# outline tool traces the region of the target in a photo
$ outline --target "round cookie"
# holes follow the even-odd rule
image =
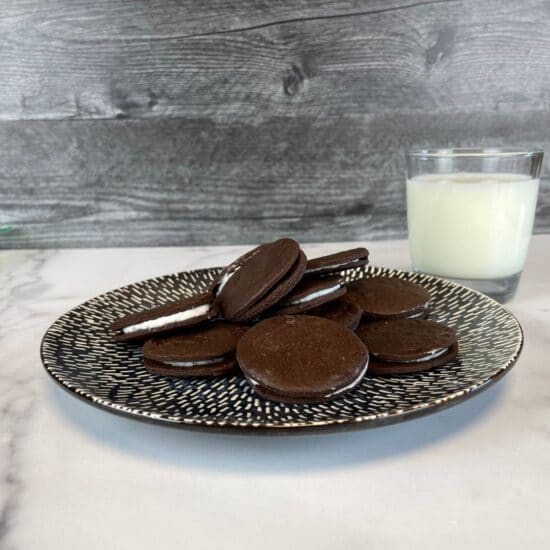
[[[168,337],[150,339],[143,347],[144,366],[149,372],[171,376],[187,377],[196,376],[211,376],[224,374],[233,370],[236,365],[235,351],[240,338],[249,328],[248,326],[221,322],[216,322],[206,326]]]
[[[395,374],[417,372],[441,365],[453,359],[458,351],[456,335],[453,329],[430,320],[420,319],[395,319],[391,320],[361,323],[357,330],[357,335],[367,345],[371,358],[371,365],[369,369],[369,374]]]
[[[303,276],[307,262],[307,258],[301,250],[298,258],[292,268],[270,292],[263,298],[248,309],[243,313],[236,317],[235,321],[248,321],[253,319],[279,302],[283,298],[292,291],[301,280]]]
[[[411,374],[425,371],[442,366],[454,360],[458,353],[458,344],[454,344],[442,355],[432,359],[409,363],[405,363],[382,361],[372,360],[369,366],[369,375],[385,376],[404,374]]]
[[[427,310],[429,305],[430,295],[428,291],[420,285],[395,277],[380,277],[366,278],[351,282],[347,286],[346,300],[356,303],[363,311],[365,316],[372,319],[384,319],[412,317],[424,314]]]
[[[211,291],[147,310],[127,315],[111,324],[110,328],[114,333],[114,339],[118,341],[139,341],[157,334],[162,334],[202,323],[218,316],[216,309],[212,307],[213,295]]]
[[[279,302],[276,312],[278,315],[293,314],[304,312],[340,297],[346,293],[346,287],[342,278],[335,276],[330,277],[308,278],[304,278],[284,299]]]
[[[317,307],[307,311],[308,315],[318,316],[335,321],[345,326],[349,329],[355,331],[360,323],[362,315],[362,310],[356,304],[340,299],[336,299]]]
[[[248,381],[258,394],[268,399],[285,403],[297,403],[322,402],[340,396],[356,387],[361,381],[368,367],[369,355],[365,346],[354,333],[335,321],[307,315],[293,316],[285,315],[270,318],[260,322],[245,333],[238,343],[237,350],[238,362]]]
[[[309,260],[306,269],[306,275],[310,275],[323,276],[337,273],[350,268],[357,267],[368,264],[369,251],[365,248],[355,248],[324,256]]]
[[[223,269],[219,275],[216,278],[211,288],[215,296],[219,294],[227,282],[232,276],[240,268],[243,263],[261,250],[264,245],[259,245],[259,246],[248,251]]]
[[[219,309],[224,319],[231,321],[236,320],[257,302],[269,293],[277,284],[293,267],[300,254],[299,244],[294,240],[286,238],[261,245],[238,260],[234,264],[239,266],[236,270],[226,273],[227,277],[222,277],[214,303]]]

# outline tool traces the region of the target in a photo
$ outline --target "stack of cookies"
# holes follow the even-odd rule
[[[377,277],[362,279],[346,284],[341,272],[368,264],[368,251],[362,247],[308,260],[296,240],[286,238],[258,246],[228,265],[206,293],[148,310],[134,313],[114,322],[111,327],[116,341],[143,344],[144,368],[155,374],[180,377],[219,376],[231,373],[239,367],[254,391],[264,398],[285,403],[321,402],[341,396],[356,387],[366,375],[394,375],[412,373],[440,366],[457,355],[457,340],[453,330],[428,319],[430,295],[422,286],[394,277]]]

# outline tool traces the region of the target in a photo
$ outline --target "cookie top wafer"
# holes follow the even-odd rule
[[[317,307],[307,311],[308,315],[318,316],[338,322],[351,330],[355,330],[358,326],[362,316],[362,311],[356,304],[340,299],[336,299]]]
[[[368,264],[369,251],[365,248],[355,248],[312,259],[307,262],[306,275],[311,275],[322,276],[331,274],[335,274],[343,270]]]
[[[273,289],[277,284],[293,267],[300,253],[300,247],[296,241],[286,238],[269,243],[261,245],[235,262],[239,266],[236,270],[227,273],[227,277],[221,279],[215,303],[226,320],[233,321],[241,317],[244,313]]]
[[[232,370],[236,363],[235,352],[239,338],[244,334],[249,327],[245,325],[234,324],[221,321],[213,323],[175,335],[163,338],[153,338],[144,345],[143,352],[145,366],[150,372],[175,376],[197,376],[218,375]]]
[[[367,347],[371,356],[371,363],[370,374],[396,374],[418,372],[444,364],[454,358],[458,350],[456,334],[453,329],[433,321],[422,319],[394,319],[385,321],[367,322],[362,321],[357,330],[357,334]]]
[[[112,323],[110,328],[114,333],[115,341],[125,341],[142,340],[151,336],[202,323],[217,316],[217,311],[212,307],[213,295],[211,291],[164,305],[128,315]]]
[[[456,358],[458,353],[458,344],[454,344],[441,355],[419,361],[403,362],[372,360],[369,364],[369,375],[374,376],[385,376],[407,374],[411,374],[424,371],[443,366]]]
[[[279,302],[277,309],[277,314],[294,314],[303,312],[331,301],[347,293],[344,281],[341,277],[333,276],[329,277],[309,278],[304,278],[284,299]]]
[[[335,321],[306,315],[294,316],[285,315],[273,317],[262,321],[245,333],[238,343],[237,358],[240,366],[251,385],[260,394],[282,402],[294,402],[298,400],[305,402],[322,401],[336,397],[354,388],[362,379],[367,369],[369,356],[367,350],[361,341],[354,333]]]
[[[261,299],[249,308],[243,313],[236,317],[235,321],[248,321],[258,316],[270,308],[274,306],[282,299],[293,290],[302,279],[305,269],[307,261],[305,254],[301,251],[294,265],[286,275]]]
[[[382,319],[406,317],[417,315],[427,310],[430,298],[429,292],[420,285],[394,277],[378,277],[362,279],[348,283],[347,288],[346,300],[354,302],[361,308],[366,316],[375,319]]]
[[[173,336],[153,338],[146,343],[143,348],[143,354],[145,358],[163,362],[178,361],[202,361],[222,358],[234,354],[240,337],[250,328],[246,325],[217,321],[204,326],[192,329]]]
[[[373,359],[405,362],[426,359],[438,354],[442,354],[456,342],[455,330],[431,320],[421,319],[395,319],[393,320],[361,323],[356,333],[367,346]]]
[[[217,277],[213,283],[212,290],[216,296],[220,293],[227,282],[232,276],[241,267],[243,263],[261,250],[264,245],[262,244],[248,251],[223,269],[221,273]]]

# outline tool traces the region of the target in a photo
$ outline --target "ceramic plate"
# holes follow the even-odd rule
[[[392,377],[365,377],[359,387],[341,398],[327,403],[290,405],[275,403],[258,398],[241,375],[212,378],[179,379],[149,374],[143,367],[140,347],[114,342],[108,330],[110,322],[128,313],[195,294],[208,288],[221,269],[212,269],[178,273],[136,283],[96,297],[67,312],[50,327],[42,340],[41,357],[47,372],[66,390],[94,405],[136,418],[180,426],[278,430],[359,425],[369,427],[396,422],[433,412],[461,401],[489,386],[511,369],[520,354],[523,338],[521,327],[513,315],[492,299],[452,282],[426,275],[368,266],[345,271],[347,281],[378,275],[395,276],[424,285],[432,295],[431,318],[456,328],[459,344],[459,354],[455,361],[432,371]]]

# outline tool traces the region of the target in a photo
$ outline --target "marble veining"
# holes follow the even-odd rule
[[[224,264],[243,251],[244,247],[212,247],[38,251],[0,251],[0,546],[1,550],[129,548],[163,547],[175,544],[194,549],[212,548],[276,550],[282,547],[319,548],[436,548],[545,548],[550,537],[546,511],[550,492],[550,408],[548,404],[550,339],[550,236],[535,236],[517,297],[508,306],[525,328],[525,348],[516,368],[502,382],[468,402],[429,417],[389,427],[337,434],[294,437],[245,437],[171,429],[120,418],[81,403],[54,386],[41,367],[38,350],[42,334],[59,315],[92,296],[140,279],[177,271]],[[367,243],[374,264],[406,268],[408,263],[406,242]],[[306,249],[313,255],[333,252],[342,245],[315,244]]]
[[[0,423],[2,447],[1,453],[0,504],[0,548],[7,537],[17,510],[19,493],[24,485],[19,460],[19,443],[24,436],[33,413],[33,406],[36,396],[36,384],[31,373],[14,369],[6,353],[0,373],[0,392],[2,396],[0,412]],[[41,279],[41,269],[47,259],[53,253],[48,251],[27,251],[23,252],[0,252],[0,337],[0,348],[6,350],[6,341],[14,330],[23,330],[22,324],[32,316],[32,300],[36,300],[43,285]]]

